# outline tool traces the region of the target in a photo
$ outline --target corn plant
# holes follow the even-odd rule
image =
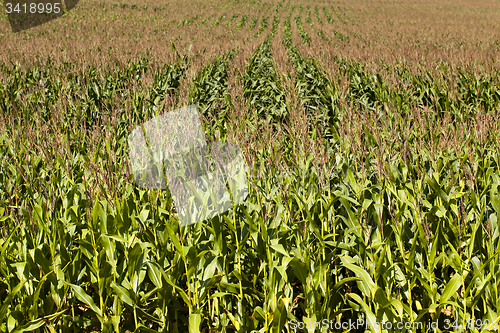
[[[322,10],[326,18],[328,23],[331,24],[333,24],[335,22],[332,15],[331,14],[327,7],[328,6],[322,6]]]
[[[258,117],[265,117],[270,116],[277,119],[285,116],[287,112],[284,89],[280,86],[278,78],[275,72],[272,57],[270,46],[270,40],[266,39],[264,43],[260,45],[250,60],[245,74],[244,89],[244,95],[250,106],[255,112]]]
[[[319,5],[315,5],[314,7],[315,15],[317,22],[321,25],[323,25],[323,21],[320,15],[319,9]]]
[[[254,35],[254,38],[256,38],[260,36],[264,30],[268,27],[269,18],[270,17],[264,16],[261,21],[259,29]]]
[[[221,138],[224,138],[226,128],[227,112],[231,105],[230,97],[227,92],[228,84],[228,67],[235,52],[231,52],[223,56],[218,58],[213,62],[208,65],[200,72],[195,80],[191,98],[192,102],[197,104],[200,108],[201,113],[208,118],[211,123],[207,128],[217,130]]]
[[[258,16],[254,16],[252,19],[252,21],[251,21],[249,26],[249,30],[251,30],[255,28],[258,22],[259,17]]]
[[[308,34],[304,29],[302,25],[301,18],[301,16],[303,9],[302,3],[300,6],[299,4],[299,9],[297,14],[294,19],[294,21],[298,29],[300,37],[304,44],[310,44],[311,40],[310,36]]]
[[[246,24],[249,16],[248,14],[243,14],[241,18],[237,25],[237,29],[239,29],[243,28]]]

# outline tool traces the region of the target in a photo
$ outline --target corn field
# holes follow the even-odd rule
[[[500,11],[499,3],[432,1],[425,5],[408,1],[356,0],[291,0],[143,1],[105,2],[82,0],[72,11],[49,23],[18,33],[10,32],[6,13],[0,14],[0,42],[7,46],[0,59],[0,333],[37,332],[399,332],[500,332],[500,79],[498,26]],[[189,226],[181,226],[170,190],[137,188],[130,165],[128,139],[131,130],[158,115],[192,104],[197,105],[207,141],[237,142],[246,161],[249,195],[246,202],[223,214]]]

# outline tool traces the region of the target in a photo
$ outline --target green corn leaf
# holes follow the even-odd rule
[[[202,319],[201,315],[196,313],[194,313],[189,315],[189,333],[200,333],[200,327]]]
[[[119,286],[115,281],[111,282],[111,287],[121,300],[128,305],[132,307],[134,307],[134,302],[129,291],[125,288],[121,286]]]
[[[78,299],[85,304],[100,317],[101,313],[100,309],[96,306],[92,298],[79,286],[65,282],[64,283],[64,284],[70,287],[73,291]]]
[[[356,294],[352,293],[348,293],[347,296],[351,298],[357,302],[361,307],[367,318],[366,322],[367,322],[370,327],[370,331],[372,332],[376,332],[377,323],[378,323],[377,319],[375,315],[371,310],[369,306]]]
[[[369,297],[372,297],[372,295],[375,291],[376,286],[369,274],[362,268],[353,264],[348,263],[343,261],[343,266],[354,272],[359,279],[357,283],[359,288],[363,294]]]
[[[14,330],[12,333],[20,333],[33,331],[42,327],[45,323],[44,318],[42,318],[35,320],[31,321],[24,325],[16,328]]]
[[[2,302],[2,304],[0,308],[0,322],[2,322],[5,318],[6,317],[8,308],[10,304],[15,298],[16,296],[27,282],[27,280],[24,280],[20,282],[20,283],[16,285]]]

